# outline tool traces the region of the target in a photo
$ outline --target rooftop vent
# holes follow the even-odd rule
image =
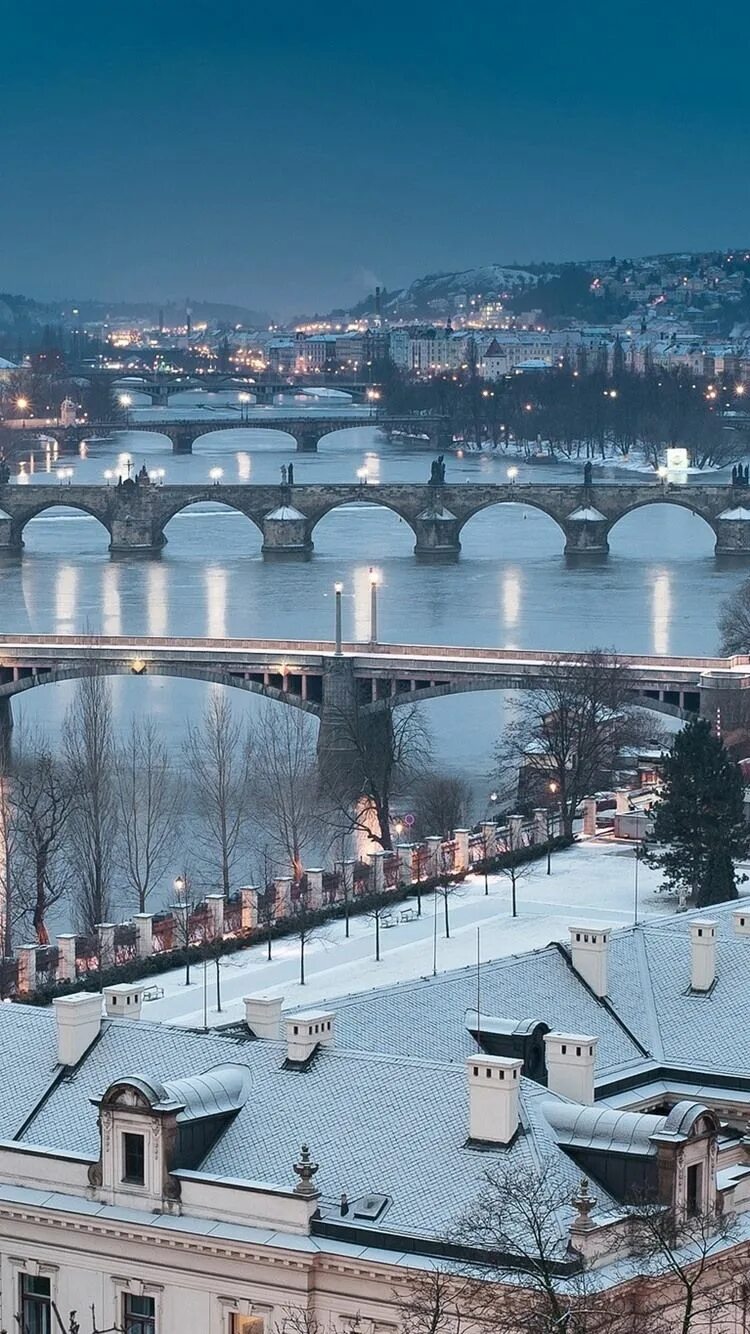
[[[389,1201],[387,1195],[371,1193],[362,1197],[350,1204],[350,1210],[352,1217],[361,1220],[373,1222],[379,1218],[387,1207]]]
[[[704,994],[710,991],[714,985],[716,978],[716,920],[703,919],[690,922],[691,946],[691,975],[690,988],[694,993]]]
[[[251,1033],[258,1039],[264,1039],[277,1040],[281,1038],[281,1017],[283,997],[274,997],[260,994],[244,998],[246,1024]]]
[[[608,987],[607,959],[610,930],[607,928],[570,926],[572,963],[575,970],[597,996],[601,998],[607,995]]]
[[[592,1036],[551,1032],[545,1036],[546,1059],[549,1089],[578,1103],[594,1104],[594,1074],[597,1038]]]
[[[504,1145],[510,1144],[517,1132],[519,1124],[519,1107],[518,1098],[522,1060],[504,1057],[478,1055],[467,1058],[466,1065],[469,1088],[469,1139],[481,1143]]]
[[[732,914],[734,932],[738,935],[743,936],[750,936],[750,908],[735,909]]]
[[[335,1012],[311,1011],[288,1018],[286,1023],[287,1061],[292,1064],[299,1065],[306,1063],[319,1046],[329,1046],[333,1044]]]

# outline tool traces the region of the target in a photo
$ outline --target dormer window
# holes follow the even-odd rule
[[[122,1177],[123,1182],[139,1185],[145,1185],[145,1144],[143,1135],[132,1133],[123,1133],[122,1138],[122,1162],[123,1166]]]

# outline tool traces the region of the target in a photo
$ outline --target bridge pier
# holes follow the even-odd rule
[[[146,517],[126,515],[120,518],[114,518],[111,525],[109,550],[113,554],[125,553],[129,554],[138,553],[151,554],[159,552],[167,540],[162,531],[155,536],[153,522],[150,516]]]
[[[178,429],[173,427],[155,425],[154,428],[169,436],[172,443],[172,453],[177,454],[191,454],[194,442],[201,431],[194,427],[182,427]]]
[[[0,697],[0,763],[4,763],[9,751],[14,723],[11,697]]]
[[[750,556],[750,509],[738,504],[717,515],[714,527],[716,536],[715,555],[720,556]]]
[[[266,559],[290,558],[309,559],[313,551],[313,544],[309,530],[309,521],[302,513],[289,503],[289,497],[285,495],[280,506],[266,515],[263,520],[263,537],[262,554]]]
[[[566,540],[565,555],[605,555],[609,553],[608,532],[608,522],[604,515],[584,499],[584,503],[578,508],[568,515],[563,524]]]
[[[322,771],[329,767],[334,771],[340,771],[344,759],[353,757],[353,747],[348,732],[347,721],[356,717],[357,704],[357,690],[352,659],[342,656],[324,659],[322,679],[322,702],[317,747],[318,763]]]
[[[321,437],[320,429],[316,426],[311,426],[304,429],[300,428],[295,430],[296,448],[297,452],[310,453],[317,453],[319,441]],[[273,426],[272,421],[268,425]]]
[[[416,537],[414,552],[417,557],[428,560],[455,561],[459,558],[461,547],[459,535],[460,529],[459,522],[455,515],[443,505],[439,496],[433,494],[427,508],[418,515],[413,524]]]

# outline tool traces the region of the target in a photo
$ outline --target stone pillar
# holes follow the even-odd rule
[[[543,844],[547,841],[548,831],[548,813],[546,808],[535,808],[533,811],[533,841],[535,845]]]
[[[32,995],[36,989],[36,956],[37,946],[32,944],[18,947],[16,953],[18,964],[17,984],[19,993],[23,995]]]
[[[309,558],[313,550],[313,544],[309,531],[309,520],[291,504],[282,504],[263,518],[263,538],[262,553],[266,558],[295,557]]]
[[[224,908],[225,902],[223,894],[213,894],[206,897],[208,916],[207,921],[210,940],[222,939],[224,935]]]
[[[243,931],[255,929],[258,923],[258,898],[260,891],[258,887],[248,886],[240,889],[241,905],[241,926]]]
[[[628,813],[630,807],[629,794],[628,789],[618,789],[615,793],[616,806],[615,807],[615,813],[619,815]]]
[[[597,803],[596,798],[590,797],[584,798],[583,831],[584,835],[591,836],[595,836],[597,832]]]
[[[519,849],[523,846],[523,842],[522,835],[524,820],[523,816],[519,814],[513,814],[508,817],[509,831],[509,842],[511,850],[515,851]]]
[[[406,843],[397,844],[397,852],[399,868],[399,880],[402,885],[411,885],[414,879],[413,872],[413,845]]]
[[[0,550],[7,550],[18,549],[19,544],[14,542],[12,528],[12,519],[7,516],[0,516]]]
[[[384,890],[384,863],[385,853],[382,849],[370,854],[369,859],[372,870],[372,876],[371,889],[374,894],[382,894]]]
[[[319,440],[322,434],[320,426],[313,426],[305,428],[298,428],[295,424],[296,445],[297,451],[306,453],[317,452]]]
[[[57,937],[58,956],[57,977],[57,982],[76,981],[76,935],[72,933],[65,933]]]
[[[139,958],[149,957],[153,951],[153,915],[149,913],[139,913],[134,915],[133,920],[136,931],[136,953]]]
[[[426,837],[424,841],[427,849],[427,873],[428,877],[436,877],[440,875],[443,869],[442,862],[442,836],[432,836]]]
[[[457,829],[454,831],[455,845],[454,870],[459,873],[469,869],[469,849],[470,831],[467,829]]]
[[[562,525],[566,536],[565,555],[581,554],[605,555],[609,552],[608,535],[608,521],[600,511],[584,502],[579,508],[569,515]]]
[[[279,877],[274,880],[275,900],[275,916],[277,920],[286,918],[290,915],[291,907],[291,889],[292,881],[290,877]]]
[[[311,911],[317,911],[323,906],[323,870],[319,868],[314,869],[308,869],[306,873],[308,882],[309,894],[308,905]]]
[[[497,826],[495,821],[483,821],[480,826],[482,838],[482,859],[488,859],[497,855]]]
[[[750,505],[739,504],[723,511],[716,519],[714,529],[716,536],[715,555],[750,555]]]
[[[163,533],[154,534],[154,526],[150,513],[129,513],[125,512],[113,518],[110,531],[110,552],[157,551],[166,543]]]
[[[189,909],[187,903],[178,903],[173,905],[171,910],[175,926],[174,931],[173,948],[180,949],[184,949],[189,942],[188,938],[189,928]]]
[[[102,923],[97,925],[97,930],[99,954],[99,969],[110,968],[114,965],[114,947],[115,923]]]
[[[423,559],[432,560],[456,561],[460,553],[459,522],[455,515],[443,505],[439,495],[434,495],[426,509],[420,513],[414,521],[413,526],[416,536],[415,555]]]

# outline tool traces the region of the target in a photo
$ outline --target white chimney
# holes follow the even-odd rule
[[[297,1064],[304,1063],[312,1055],[319,1045],[328,1046],[333,1045],[335,1013],[330,1011],[311,1011],[288,1018],[286,1022],[287,1061]]]
[[[139,984],[130,984],[124,983],[107,986],[103,990],[105,1005],[105,1011],[108,1018],[123,1018],[136,1020],[140,1019],[143,996],[143,986]]]
[[[59,1065],[75,1066],[100,1033],[102,1018],[102,998],[99,993],[81,992],[69,996],[55,998],[53,1002],[55,1013],[57,1036],[57,1056]]]
[[[548,1085],[550,1091],[564,1096],[575,1102],[588,1105],[594,1102],[594,1072],[597,1038],[592,1036],[551,1032],[544,1036]]]
[[[272,997],[263,994],[244,997],[246,1024],[256,1038],[276,1040],[281,1039],[281,1013],[283,1001],[283,997]]]
[[[608,978],[607,963],[608,945],[610,928],[570,926],[572,963],[575,970],[591,989],[597,997],[606,997],[608,989]]]
[[[519,1089],[523,1062],[519,1059],[494,1056],[476,1055],[467,1058],[466,1065],[469,1089],[469,1135],[471,1140],[502,1145],[508,1145],[517,1133],[519,1122]]]
[[[691,991],[703,993],[710,991],[715,981],[716,971],[716,921],[704,919],[690,922],[691,944]]]
[[[750,908],[747,909],[743,908],[734,910],[732,914],[733,922],[734,933],[741,936],[750,936]]]

